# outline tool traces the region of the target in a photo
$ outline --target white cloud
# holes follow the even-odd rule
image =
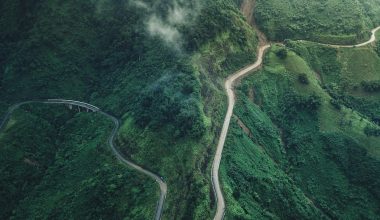
[[[152,15],[147,23],[147,27],[148,31],[151,36],[157,36],[159,37],[168,44],[175,47],[176,49],[180,49],[181,36],[180,32],[173,26],[165,22],[161,19],[154,15],[153,16]]]
[[[182,42],[182,37],[180,31],[178,30],[178,26],[184,25],[191,21],[195,18],[198,13],[199,8],[199,4],[193,3],[196,7],[190,7],[190,3],[188,1],[180,0],[173,0],[172,7],[168,10],[167,14],[163,17],[158,16],[154,9],[154,5],[149,5],[142,0],[131,0],[131,3],[137,8],[145,11],[147,18],[145,22],[146,29],[151,36],[158,37],[162,40],[169,46],[174,48],[180,50]]]
[[[150,10],[150,8],[147,3],[144,2],[139,0],[135,0],[131,2],[136,6],[136,7],[147,10]]]

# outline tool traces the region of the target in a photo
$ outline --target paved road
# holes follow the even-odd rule
[[[359,44],[353,45],[339,45],[329,44],[319,43],[319,44],[332,47],[335,48],[345,48],[362,47],[372,43],[376,41],[376,32],[380,30],[380,26],[379,26],[371,30],[371,36],[369,40],[365,42]],[[305,40],[301,40],[299,41],[303,41]]]
[[[161,219],[163,209],[164,201],[166,197],[167,191],[167,186],[165,182],[157,175],[143,168],[124,158],[114,145],[114,141],[120,126],[119,120],[113,116],[107,113],[102,111],[97,107],[90,104],[73,100],[55,99],[47,99],[49,100],[37,101],[31,101],[21,102],[11,106],[6,114],[0,124],[0,132],[4,128],[13,112],[22,105],[34,103],[43,104],[65,104],[69,105],[82,107],[94,112],[97,112],[105,116],[113,121],[114,127],[110,136],[109,135],[108,143],[116,157],[123,163],[131,167],[139,172],[144,174],[155,180],[159,184],[161,193],[160,194],[160,198],[158,202],[156,211],[155,220]]]
[[[214,191],[216,196],[217,202],[217,210],[213,220],[221,220],[224,218],[225,210],[226,205],[224,199],[219,180],[219,169],[224,145],[228,131],[230,122],[232,116],[235,103],[235,94],[233,88],[235,82],[249,73],[257,69],[261,66],[265,50],[269,48],[270,44],[260,38],[260,46],[257,61],[253,64],[235,73],[231,76],[225,81],[225,87],[228,97],[228,108],[222,129],[213,163],[211,173],[211,177]],[[360,44],[354,45],[343,45],[321,44],[323,45],[330,46],[336,48],[348,48],[359,47],[364,46],[370,44],[376,40],[376,31],[380,30],[380,26],[371,31],[372,34],[370,40]]]
[[[237,72],[228,78],[225,82],[225,87],[228,97],[228,108],[222,129],[213,163],[211,173],[212,171],[212,182],[217,201],[217,209],[214,220],[218,220],[223,219],[225,211],[225,203],[219,180],[219,173],[218,173],[224,145],[228,131],[230,122],[232,116],[235,103],[235,96],[233,88],[235,82],[249,73],[257,69],[261,66],[265,50],[269,48],[270,44],[265,44],[259,48],[258,58],[255,63]],[[102,111],[97,107],[87,103],[72,100],[54,99],[53,100],[21,102],[10,107],[0,124],[0,131],[2,130],[14,110],[25,104],[35,103],[54,104],[67,104],[86,108],[104,115],[112,120],[115,126],[109,138],[108,142],[113,152],[120,161],[155,180],[159,184],[161,192],[160,199],[157,206],[155,219],[159,220],[162,214],[164,201],[167,193],[167,185],[159,176],[143,168],[124,158],[117,149],[114,144],[114,140],[119,129],[120,125],[118,119],[111,115]],[[371,31],[372,33],[370,40],[361,44],[353,45],[343,45],[321,44],[337,48],[348,48],[364,46],[370,44],[376,40],[376,36],[375,34],[380,28],[380,26]]]
[[[223,149],[226,138],[228,131],[231,118],[233,113],[233,109],[235,104],[235,96],[233,88],[235,82],[242,77],[253,71],[261,66],[265,50],[271,46],[269,44],[259,47],[258,57],[257,61],[253,64],[237,72],[228,78],[225,82],[225,87],[228,97],[228,108],[217,147],[216,153],[214,159],[212,167],[212,181],[213,187],[215,191],[217,200],[217,210],[215,215],[214,220],[219,220],[223,219],[225,210],[225,203],[222,192],[219,180],[219,168]]]

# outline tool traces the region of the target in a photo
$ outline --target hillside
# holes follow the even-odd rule
[[[117,161],[106,143],[108,137],[114,125],[103,116],[86,113],[75,114],[64,107],[42,106],[31,104],[22,107],[13,114],[7,126],[0,135],[1,151],[0,163],[2,168],[0,177],[1,189],[0,205],[1,209],[0,219],[45,219],[49,218],[60,219],[91,219],[95,218],[130,219],[149,219],[153,218],[158,196],[157,186],[146,177],[127,168]]]
[[[377,178],[379,174],[380,139],[375,131],[380,129],[377,118],[380,107],[378,91],[368,91],[362,82],[377,82],[379,58],[372,47],[348,49],[334,49],[317,45],[291,41],[287,43],[287,58],[281,58],[276,54],[284,48],[275,45],[267,55],[263,69],[246,79],[238,88],[238,100],[232,125],[227,142],[221,171],[228,206],[227,217],[233,219],[238,218],[251,219],[378,219],[380,215],[380,183]]]
[[[378,1],[355,0],[328,0],[324,1],[314,0],[291,0],[287,1],[275,0],[256,0],[256,6],[254,15],[261,30],[265,32],[268,38],[275,41],[287,39],[306,39],[318,42],[341,44],[351,44],[362,40],[368,38],[368,30],[380,23],[380,7]]]
[[[120,125],[115,142],[123,157],[154,173],[166,183],[168,188],[161,219],[212,219],[218,205],[214,192],[215,180],[210,177],[218,143],[231,96],[236,100],[221,158],[219,180],[227,208],[218,213],[226,219],[380,219],[380,41],[362,47],[344,48],[328,47],[318,43],[345,45],[366,41],[373,27],[380,25],[380,4],[378,0],[193,0],[94,0],[88,1],[2,0],[0,7],[0,115],[4,114],[11,105],[24,101],[57,98],[83,101],[97,106],[119,120]],[[158,184],[147,176],[117,161],[107,142],[113,125],[107,118],[98,113],[81,112],[61,106],[30,104],[18,109],[0,132],[0,189],[0,219],[154,219],[160,192]],[[226,94],[225,81],[261,58],[258,48],[266,45],[270,47],[264,55],[264,62],[246,77],[231,81],[231,94]]]
[[[52,98],[60,98],[84,101],[91,103],[120,118],[122,125],[117,143],[126,157],[163,177],[168,184],[169,191],[165,204],[164,218],[175,219],[189,218],[206,219],[212,215],[213,209],[211,186],[209,179],[209,162],[213,152],[213,143],[224,114],[224,94],[221,86],[224,76],[255,60],[257,41],[255,33],[245,21],[236,4],[228,0],[200,2],[174,1],[88,1],[84,2],[72,1],[17,1],[1,1],[0,6],[0,66],[0,95],[3,97],[0,102],[0,112],[4,113],[7,107],[19,101]],[[155,182],[135,176],[133,180],[151,184]],[[20,133],[18,146],[23,147],[21,138],[27,134]],[[143,196],[152,200],[152,192],[145,192]],[[136,211],[147,208],[136,202]],[[1,149],[4,151],[9,142],[1,142]],[[131,191],[134,198],[141,192]],[[86,136],[85,130],[80,136]],[[74,205],[70,209],[77,210]],[[102,143],[100,139],[94,142]]]

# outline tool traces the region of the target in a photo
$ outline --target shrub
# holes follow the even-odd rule
[[[362,81],[362,83],[361,84],[363,89],[367,92],[376,92],[380,91],[380,80],[376,80],[378,81]]]
[[[299,73],[298,79],[300,83],[307,85],[310,83],[308,78],[306,74],[304,73],[300,74]]]
[[[342,107],[339,101],[335,99],[331,99],[330,102],[330,103],[335,109],[340,110],[341,110]]]
[[[276,55],[281,59],[285,59],[287,57],[288,53],[287,49],[286,48],[282,48],[276,52]]]
[[[302,104],[309,110],[314,111],[318,109],[321,105],[322,104],[322,100],[321,97],[320,97],[315,94],[313,94],[308,97],[308,98],[304,100]]]
[[[364,132],[369,138],[370,136],[379,137],[380,135],[380,129],[373,126],[371,126],[367,125],[364,130]]]
[[[378,41],[376,45],[375,50],[379,57],[380,57],[380,41]]]

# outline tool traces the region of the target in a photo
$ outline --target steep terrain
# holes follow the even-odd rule
[[[159,174],[168,182],[168,195],[166,200],[163,218],[172,219],[181,219],[185,218],[206,219],[212,216],[214,207],[211,184],[209,179],[210,159],[213,153],[213,143],[224,114],[224,96],[222,88],[223,77],[256,59],[257,37],[239,12],[239,7],[229,0],[198,2],[176,1],[88,1],[84,2],[72,1],[1,1],[0,6],[0,52],[0,95],[3,97],[0,102],[0,113],[4,113],[7,107],[14,103],[25,100],[55,98],[82,100],[96,105],[122,118],[118,142],[124,155],[142,166]],[[141,194],[145,198],[153,199],[151,192],[131,191],[133,198]],[[25,134],[21,131],[19,138],[21,143],[15,144],[22,149],[23,145],[22,138]],[[140,203],[135,203],[136,210],[148,208]],[[8,146],[8,142],[1,142],[2,147]],[[148,180],[143,179],[144,184],[150,184]],[[139,176],[135,176],[136,181],[141,181]],[[76,206],[71,206],[71,210],[77,210]],[[10,184],[5,181],[3,185]]]
[[[299,39],[306,39],[318,42],[341,44],[351,44],[368,38],[368,30],[379,24],[380,18],[380,14],[375,12],[380,11],[380,6],[378,1],[353,0],[328,0],[324,1],[314,0],[291,0],[287,1],[275,0],[256,0],[256,7],[254,15],[261,30],[265,32],[270,40]]]
[[[336,49],[315,44],[289,41],[286,49],[282,46],[274,46],[266,58],[264,69],[245,80],[239,88],[238,98],[235,115],[227,141],[221,172],[227,203],[227,218],[264,219],[378,219],[380,214],[379,175],[379,147],[380,139],[377,132],[379,128],[377,116],[380,105],[377,90],[368,90],[368,86],[377,82],[378,74],[377,66],[379,62],[377,55],[372,47]]]
[[[21,107],[12,114],[9,122],[0,135],[1,150],[2,154],[0,158],[1,172],[0,182],[2,186],[0,204],[2,210],[0,219],[9,219],[11,215],[13,219],[44,219],[48,218],[61,219],[71,218],[76,219],[106,218],[119,219],[152,219],[155,214],[156,203],[158,199],[157,185],[145,176],[127,169],[116,160],[106,142],[113,126],[105,117],[95,113],[85,113],[75,114],[64,107],[47,106],[35,104],[30,104]]]
[[[379,159],[379,130],[378,110],[380,106],[378,93],[379,57],[377,53],[378,43],[358,48],[330,47],[302,41],[286,41],[286,46],[273,46],[265,61],[264,69],[257,72],[239,86],[236,105],[222,160],[221,173],[227,205],[226,219],[378,219],[380,215],[379,205],[380,199],[379,193],[380,186],[377,177],[380,164]],[[247,1],[242,1],[242,9],[250,20],[251,15],[247,11]],[[262,24],[264,28],[268,28],[268,24]]]
[[[272,47],[264,58],[263,69],[243,81],[236,88],[236,103],[220,166],[220,182],[226,203],[226,219],[379,219],[379,108],[379,59],[379,42],[360,48],[333,48],[310,42],[293,40],[300,39],[332,44],[351,44],[368,40],[370,29],[380,23],[378,0],[331,0],[321,1],[287,0],[214,0],[196,1],[174,0],[96,0],[90,1],[2,0],[0,6],[0,112],[5,114],[7,107],[24,100],[55,98],[79,100],[94,104],[119,117],[121,126],[116,141],[124,157],[161,176],[169,187],[162,219],[211,219],[217,208],[210,177],[212,163],[227,107],[227,96],[224,90],[225,78],[257,60],[257,47],[266,43],[265,36],[274,41],[293,39]],[[31,105],[19,110],[0,135],[1,190],[1,218],[31,219],[38,218],[60,218],[149,219],[153,218],[159,195],[158,187],[153,181],[118,164],[105,144],[111,126],[104,118],[91,116],[61,108],[43,108]],[[251,27],[257,25],[263,33]]]

